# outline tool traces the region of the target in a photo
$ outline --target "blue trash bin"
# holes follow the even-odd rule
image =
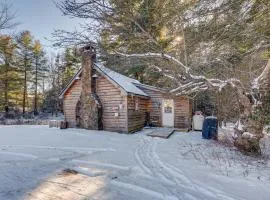
[[[213,116],[208,116],[210,117],[206,117],[203,124],[202,137],[205,139],[217,139],[218,127],[218,123],[217,118]]]

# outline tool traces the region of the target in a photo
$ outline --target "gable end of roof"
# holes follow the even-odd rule
[[[140,84],[140,82],[139,81],[128,77],[118,73],[108,68],[107,68],[100,64],[95,63],[94,65],[94,69],[95,69],[100,73],[103,75],[110,81],[114,84],[118,85],[121,89],[122,90],[128,94],[138,95],[140,96],[149,97],[149,95],[147,94],[135,85],[136,84]],[[62,99],[69,88],[71,87],[75,80],[79,79],[78,78],[82,72],[82,68],[78,70],[78,71],[73,77],[67,85],[61,92],[59,95],[59,98]]]

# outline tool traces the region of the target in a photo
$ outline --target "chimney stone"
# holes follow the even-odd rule
[[[82,53],[82,66],[81,87],[82,85],[81,95],[79,101],[77,105],[78,117],[79,115],[78,122],[78,126],[82,128],[89,129],[98,130],[99,128],[98,124],[99,122],[99,109],[100,105],[99,105],[97,100],[96,99],[96,95],[92,93],[96,91],[91,87],[95,85],[93,82],[93,77],[92,77],[94,69],[93,70],[94,63],[96,59],[96,51],[94,47],[90,45],[87,45],[81,49]]]

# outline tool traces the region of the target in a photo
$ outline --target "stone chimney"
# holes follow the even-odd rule
[[[92,83],[94,81],[92,77],[94,69],[93,70],[94,63],[96,59],[96,52],[94,47],[90,45],[87,45],[81,49],[82,55],[82,68],[81,85],[82,87],[81,94],[77,107],[78,117],[79,115],[78,123],[77,125],[81,128],[96,130],[100,129],[99,128],[100,112],[99,110],[101,106],[98,100],[97,99],[97,95],[92,93],[96,91],[92,87],[96,85]]]
[[[92,93],[93,77],[92,79],[93,71],[94,71],[93,68],[94,63],[96,60],[96,52],[95,48],[90,45],[88,45],[82,48],[82,75],[81,79],[83,84],[82,85],[82,89],[85,93],[90,94]]]

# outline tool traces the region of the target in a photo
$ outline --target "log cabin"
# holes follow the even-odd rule
[[[131,133],[141,130],[143,127],[148,125],[160,127],[173,127],[181,129],[186,129],[190,128],[191,124],[192,107],[191,100],[185,96],[178,96],[171,94],[165,90],[157,87],[143,84],[136,80],[116,72],[104,66],[100,63],[93,61],[91,68],[91,72],[90,76],[92,84],[92,88],[91,93],[94,93],[97,99],[100,110],[98,130],[104,130],[125,133]],[[61,92],[60,97],[63,102],[63,108],[65,119],[69,127],[77,127],[79,115],[78,112],[78,106],[83,86],[82,82],[83,66],[74,76],[66,87]]]

